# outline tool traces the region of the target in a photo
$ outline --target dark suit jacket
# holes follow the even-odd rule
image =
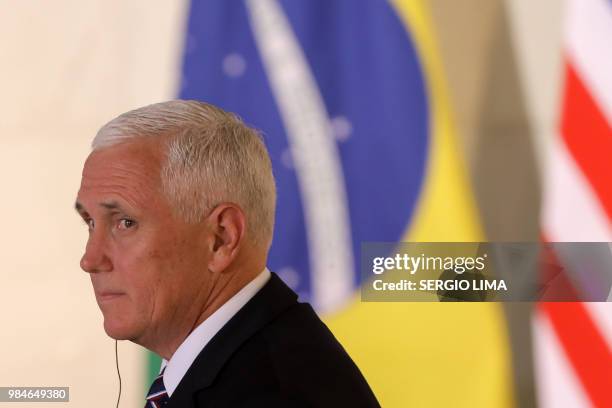
[[[168,404],[167,408],[218,407],[379,407],[377,400],[357,367],[339,343],[309,305],[297,302],[297,295],[273,272],[270,280],[211,340],[200,353],[175,390]]]

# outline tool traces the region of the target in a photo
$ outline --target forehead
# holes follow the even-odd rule
[[[161,151],[159,144],[154,142],[138,140],[100,149],[92,152],[87,159],[83,168],[81,184],[78,195],[78,200],[87,206],[89,200],[110,199],[125,200],[128,204],[135,205],[145,202],[157,193],[160,187]]]

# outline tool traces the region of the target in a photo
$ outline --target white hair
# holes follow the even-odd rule
[[[138,138],[165,137],[166,161],[162,164],[161,177],[162,189],[178,214],[188,222],[198,222],[220,202],[232,202],[238,204],[245,213],[247,225],[246,237],[268,249],[273,235],[276,192],[270,159],[266,148],[258,132],[247,126],[235,115],[206,103],[195,101],[173,100],[147,106],[124,113],[109,122],[99,130],[92,143],[92,150],[101,149]]]

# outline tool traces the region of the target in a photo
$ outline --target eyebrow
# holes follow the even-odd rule
[[[110,201],[106,202],[103,202],[99,204],[101,206],[105,208],[110,210],[117,209],[122,209],[118,202],[114,201]]]
[[[113,200],[114,201],[109,201],[100,203],[99,205],[109,210],[123,210],[119,203],[118,202]],[[75,210],[80,213],[87,213],[87,212],[84,207],[79,201],[75,202]]]

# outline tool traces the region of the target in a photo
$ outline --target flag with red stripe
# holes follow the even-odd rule
[[[612,2],[605,0],[568,0],[566,13],[564,78],[559,133],[551,145],[544,193],[543,226],[544,234],[549,241],[595,241],[612,242],[612,54],[610,44],[612,37]],[[612,308],[610,303],[540,303],[534,322],[535,344],[539,404],[543,407],[612,407]]]

